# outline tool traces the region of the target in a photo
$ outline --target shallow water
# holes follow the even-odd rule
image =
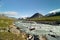
[[[19,30],[23,29],[21,30],[29,34],[34,35],[48,35],[48,34],[60,36],[60,26],[59,25],[55,26],[57,25],[53,26],[55,25],[42,24],[37,24],[25,23],[19,22],[15,22],[15,25],[20,28],[22,28]],[[50,36],[47,36],[48,40],[60,40],[60,37],[54,38]],[[36,29],[35,30],[31,30],[33,31],[29,30],[30,27],[31,29],[32,27]]]

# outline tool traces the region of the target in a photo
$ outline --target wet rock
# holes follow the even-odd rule
[[[28,34],[27,36],[27,40],[34,40],[34,37],[32,35]]]
[[[39,40],[39,39],[38,35],[34,35],[34,40]]]

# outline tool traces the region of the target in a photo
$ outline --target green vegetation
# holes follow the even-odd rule
[[[6,19],[0,19],[0,27],[8,27],[8,24],[9,26],[12,22],[12,20]]]
[[[14,19],[9,18],[5,17],[1,17],[0,20],[0,27],[7,27],[13,23],[14,21]]]
[[[50,16],[52,17],[47,17],[35,18],[28,19],[26,20],[38,21],[60,21],[60,16]]]
[[[26,39],[22,38],[22,34],[18,34],[20,35],[18,37],[17,34],[13,34],[13,33],[7,31],[7,27],[9,30],[9,25],[11,25],[15,22],[13,21],[16,21],[16,19],[11,17],[8,17],[4,15],[2,17],[0,14],[0,31],[2,30],[2,32],[0,32],[0,39],[1,40],[24,40]],[[5,32],[6,29],[7,32]]]
[[[9,32],[0,32],[0,40],[25,40],[21,37],[22,35],[21,34],[18,36]]]

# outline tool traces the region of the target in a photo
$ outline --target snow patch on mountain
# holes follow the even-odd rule
[[[48,13],[52,13],[56,14],[56,12],[60,12],[60,9],[55,9],[57,10],[53,10]]]

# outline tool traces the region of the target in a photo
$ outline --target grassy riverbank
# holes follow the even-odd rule
[[[26,40],[21,37],[22,35],[21,34],[18,36],[12,33],[6,32],[0,32],[0,40]]]
[[[12,33],[14,31],[15,32],[19,29],[14,30],[14,28],[12,29],[13,31],[12,32],[9,32],[7,29],[7,28],[10,30],[9,28],[10,28],[10,25],[13,25],[13,24],[16,21],[16,19],[5,16],[2,16],[0,17],[0,40],[26,40],[22,37],[22,33],[19,34],[19,36],[16,35],[15,33]],[[12,28],[13,26],[11,26]],[[2,29],[2,32],[1,32]],[[7,31],[7,32],[4,32]],[[20,30],[19,31],[20,31]]]
[[[5,18],[0,18],[0,27],[7,27],[12,24],[15,20],[10,18],[7,18],[3,17]]]

